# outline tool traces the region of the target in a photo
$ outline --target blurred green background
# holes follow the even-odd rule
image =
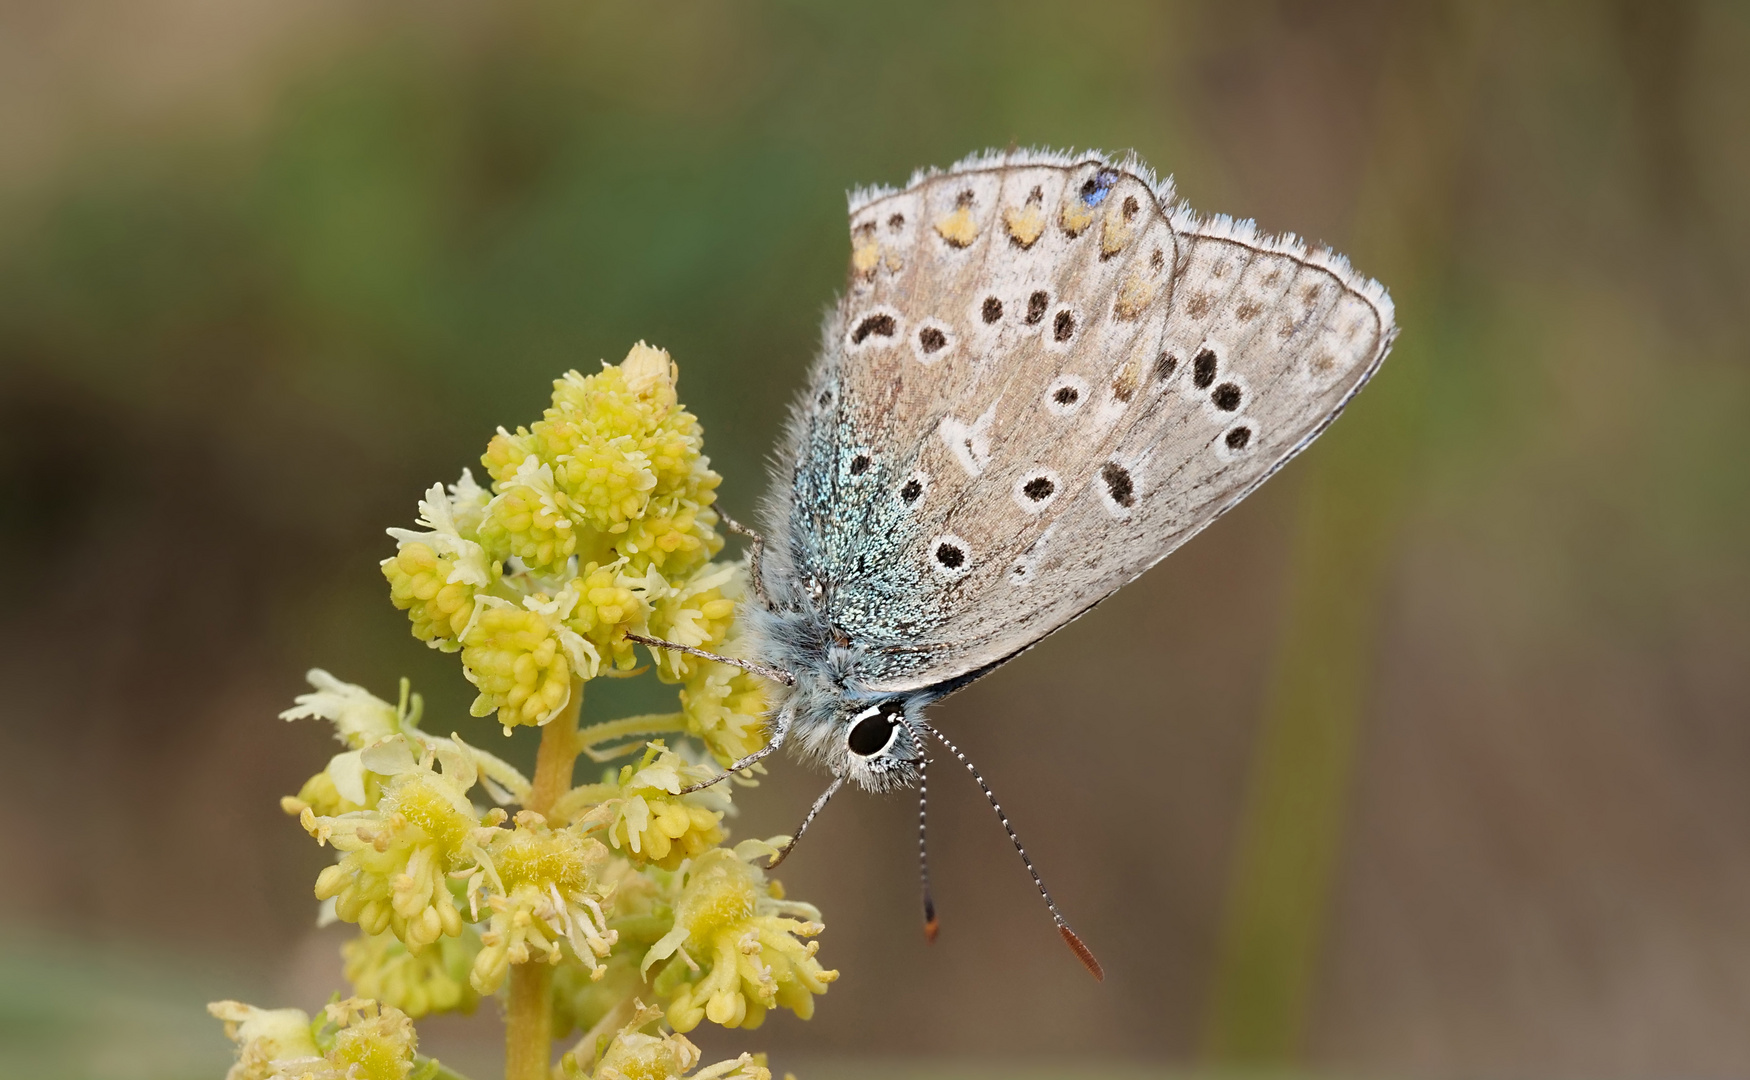
[[[310,884],[324,857],[275,805],[333,751],[319,727],[275,720],[316,664],[389,695],[403,673],[428,697],[432,727],[493,744],[454,662],[414,643],[375,568],[424,487],[474,461],[494,427],[533,420],[558,372],[618,358],[640,337],[673,350],[734,513],[746,517],[763,485],[763,458],[847,263],[843,191],[1010,144],[1137,150],[1194,204],[1330,243],[1393,290],[1403,334],[1382,375],[1320,444],[1220,524],[1085,620],[937,711],[994,783],[1060,901],[1110,973],[1095,986],[1062,948],[975,788],[943,778],[931,817],[942,939],[927,949],[917,924],[910,800],[836,802],[782,876],[827,915],[822,957],[845,973],[811,1021],[701,1037],[708,1051],[763,1048],[799,1075],[1126,1075],[1223,1067],[1359,1075],[1731,1076],[1750,1069],[1750,199],[1750,9],[1712,0],[1513,4],[1349,2],[886,4],[403,0],[4,0],[0,9],[0,539],[12,591],[1,609],[0,1074],[171,1079],[221,1075],[229,1049],[199,1006],[213,996],[313,1008],[338,984],[337,935],[313,930]],[[742,835],[788,831],[823,780],[786,763],[743,805]],[[422,1027],[432,1051],[484,1074],[498,1036],[490,1011]],[[631,690],[591,697],[599,717],[641,702]]]

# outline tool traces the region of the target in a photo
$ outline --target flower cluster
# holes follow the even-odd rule
[[[314,882],[327,917],[357,925],[359,935],[343,947],[344,974],[357,996],[331,1004],[321,1017],[224,1001],[211,1006],[239,1047],[230,1080],[455,1077],[418,1054],[413,1018],[476,1008],[483,997],[504,997],[510,1080],[549,1080],[547,1038],[581,1035],[556,1072],[572,1080],[770,1080],[762,1059],[748,1054],[707,1067],[685,1034],[704,1022],[753,1028],[774,1008],[805,1018],[837,974],[815,960],[820,913],[785,896],[759,865],[778,849],[758,839],[727,847],[732,784],[682,792],[764,745],[768,687],[747,671],[670,649],[651,649],[649,665],[678,695],[676,712],[577,725],[589,679],[637,674],[640,660],[630,633],[737,657],[745,568],[719,560],[715,487],[697,419],[677,404],[675,367],[666,353],[639,344],[621,364],[559,379],[541,420],[494,436],[482,458],[490,489],[464,471],[455,485],[433,485],[419,502],[417,529],[390,529],[398,550],[381,564],[393,605],[409,615],[413,637],[457,657],[476,693],[472,714],[495,717],[507,737],[523,726],[543,728],[534,779],[462,738],[427,733],[424,704],[403,679],[395,704],[318,669],[285,718],[327,720],[342,748],[281,806],[336,856]],[[600,761],[638,754],[594,783],[570,783],[580,752]]]
[[[839,973],[823,969],[815,958],[819,943],[809,940],[824,930],[818,910],[807,904],[785,900],[781,889],[751,859],[777,855],[777,847],[754,839],[729,849],[714,849],[693,862],[684,877],[675,906],[673,927],[644,955],[642,970],[667,960],[654,984],[659,995],[669,1000],[667,1020],[678,1031],[687,1032],[706,1019],[726,1027],[758,1027],[771,1007],[785,1007],[804,1020],[812,1016],[814,995],[822,994]]]
[[[576,1052],[568,1053],[562,1060],[559,1071],[564,1080],[640,1080],[684,1076],[699,1064],[702,1056],[697,1047],[682,1034],[647,1034],[640,1030],[658,1021],[663,1011],[638,1005],[630,1021],[619,1030],[591,1068],[585,1068]],[[760,1057],[744,1053],[738,1058],[718,1063],[691,1075],[691,1080],[770,1080],[771,1074]]]
[[[554,809],[564,814],[578,806],[594,805],[584,819],[601,825],[604,840],[638,864],[653,864],[669,871],[721,842],[726,835],[720,824],[729,807],[722,793],[713,789],[682,795],[683,787],[716,775],[713,768],[690,764],[659,740],[650,744],[640,762],[621,768],[616,783],[575,788]]]
[[[435,1062],[416,1063],[417,1036],[410,1018],[399,1010],[369,1000],[354,998],[331,1003],[317,1022],[299,1009],[263,1010],[235,1001],[216,1002],[208,1006],[211,1015],[225,1022],[226,1034],[238,1045],[238,1058],[225,1080],[425,1080],[436,1073]]]

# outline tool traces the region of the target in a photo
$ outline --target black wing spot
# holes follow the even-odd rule
[[[1058,389],[1053,396],[1057,403],[1066,407],[1075,404],[1079,397],[1079,391],[1073,386],[1066,385]]]
[[[861,475],[868,470],[872,462],[868,455],[859,453],[853,457],[849,465],[849,470],[852,476]]]
[[[1225,437],[1225,443],[1232,450],[1242,450],[1249,444],[1252,433],[1249,428],[1242,426],[1230,430]]]
[[[941,329],[931,326],[927,326],[919,330],[918,338],[922,351],[926,354],[932,354],[939,351],[947,345],[947,338]]]
[[[1215,388],[1210,398],[1219,410],[1231,412],[1236,411],[1240,406],[1242,399],[1242,392],[1239,386],[1230,382],[1225,382]]]
[[[1075,332],[1075,319],[1072,312],[1066,309],[1058,312],[1054,318],[1053,329],[1053,337],[1055,341],[1060,343],[1067,342]]]
[[[1153,365],[1153,375],[1158,380],[1163,381],[1171,377],[1176,370],[1179,362],[1178,357],[1170,352],[1163,352],[1156,359]]]
[[[935,557],[942,566],[950,570],[957,569],[965,563],[965,554],[962,548],[950,542],[944,541],[939,544],[935,551]]]
[[[1193,363],[1193,383],[1199,389],[1207,389],[1215,380],[1217,369],[1217,357],[1210,349],[1204,348],[1195,355]]]
[[[871,335],[886,337],[892,337],[897,328],[896,319],[891,315],[884,312],[867,316],[857,325],[851,336],[852,344],[861,344]]]
[[[888,218],[887,224],[891,231],[898,231],[903,228],[905,221],[904,214],[895,213]]]
[[[1029,297],[1027,313],[1025,319],[1026,325],[1037,325],[1043,318],[1049,303],[1049,294],[1043,290],[1034,291]]]
[[[822,391],[817,400],[820,407],[824,408],[830,406],[832,402],[832,391],[829,389]]]
[[[1042,501],[1050,497],[1055,492],[1055,485],[1051,478],[1046,476],[1037,476],[1027,481],[1022,489],[1027,498],[1036,502]]]
[[[955,204],[957,209],[963,209],[971,207],[973,205],[975,197],[972,189],[964,189],[957,195]]]
[[[1164,268],[1165,262],[1164,257],[1160,249],[1156,248],[1151,252],[1149,263],[1151,271],[1158,273]]]
[[[1003,316],[1004,308],[1002,301],[996,296],[988,296],[983,302],[981,309],[981,316],[985,324],[992,324],[1000,320]]]
[[[1122,214],[1125,221],[1132,221],[1140,210],[1140,205],[1137,199],[1133,196],[1126,196],[1122,204]]]
[[[1128,470],[1118,464],[1109,462],[1102,467],[1100,475],[1107,487],[1108,492],[1113,501],[1121,507],[1130,508],[1135,502],[1134,482]]]
[[[899,494],[901,499],[909,505],[915,502],[922,495],[923,487],[919,480],[914,477],[908,480],[901,488]]]

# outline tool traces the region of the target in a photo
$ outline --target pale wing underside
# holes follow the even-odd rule
[[[1137,166],[1037,157],[972,162],[852,207],[852,275],[804,408],[788,537],[795,571],[823,588],[830,618],[868,657],[860,676],[875,690],[898,691],[942,684],[987,668],[1057,630],[1162,558],[1236,503],[1315,437],[1377,368],[1394,334],[1390,301],[1379,286],[1352,273],[1340,257],[1171,208]]]

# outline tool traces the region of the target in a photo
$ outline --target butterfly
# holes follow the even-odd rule
[[[767,746],[730,767],[735,773],[789,744],[834,775],[795,837],[847,781],[871,791],[926,785],[926,742],[934,738],[971,769],[1026,863],[1062,937],[1098,978],[1100,967],[1060,913],[982,777],[924,715],[927,707],[1029,649],[1153,566],[1248,495],[1325,430],[1379,367],[1396,336],[1391,299],[1380,285],[1353,272],[1342,256],[1220,216],[1200,219],[1136,159],[1014,151],[977,154],[944,171],[919,172],[903,190],[876,188],[851,193],[849,282],[823,327],[820,353],[784,432],[759,532],[729,525],[750,535],[749,661],[723,658],[776,680]],[[936,931],[925,866],[925,931]]]

